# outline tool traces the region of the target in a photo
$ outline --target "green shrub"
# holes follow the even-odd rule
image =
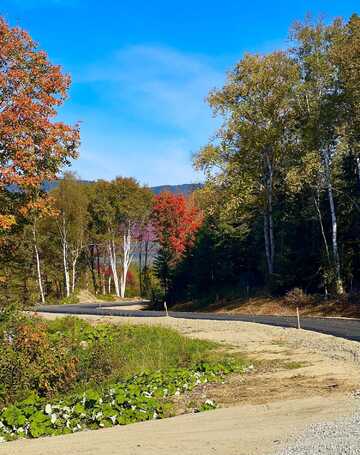
[[[78,378],[78,359],[68,348],[66,340],[58,340],[57,344],[50,341],[46,330],[47,326],[39,321],[21,319],[16,322],[12,321],[2,324],[0,332],[0,402],[10,402],[14,399],[28,395],[30,391],[35,390],[42,396],[51,396],[59,392],[67,392]]]
[[[313,296],[307,294],[300,288],[294,288],[292,289],[286,293],[284,298],[286,303],[290,306],[295,307],[304,307],[313,303],[314,303],[314,299]]]
[[[12,403],[17,400],[25,398],[32,391],[42,397],[50,398],[73,391],[82,391],[91,385],[97,387],[107,382],[122,380],[144,371],[165,370],[172,368],[191,367],[201,360],[216,360],[216,344],[206,341],[190,339],[169,328],[140,325],[111,325],[101,324],[94,326],[79,318],[69,317],[46,322],[38,318],[27,318],[20,316],[0,322],[0,406]]]

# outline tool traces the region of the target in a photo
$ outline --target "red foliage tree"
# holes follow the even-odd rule
[[[169,192],[164,192],[155,197],[155,202],[153,208],[153,216],[152,216],[157,238],[161,249],[165,250],[171,253],[173,260],[176,261],[181,258],[186,249],[191,246],[194,240],[196,232],[202,224],[202,214],[196,206],[192,203],[190,199],[186,199],[183,195],[176,195]]]
[[[54,120],[57,113],[57,107],[64,102],[70,82],[69,76],[62,74],[60,67],[50,63],[45,52],[41,51],[27,33],[18,28],[11,28],[0,16],[0,195],[1,199],[0,222],[0,230],[9,229],[15,222],[19,211],[24,215],[30,209],[38,210],[45,207],[44,196],[39,189],[43,181],[55,179],[57,173],[62,166],[69,164],[69,159],[76,157],[76,152],[79,142],[79,129]],[[6,194],[10,185],[15,185],[20,191],[16,202]],[[10,199],[12,204],[6,204]]]

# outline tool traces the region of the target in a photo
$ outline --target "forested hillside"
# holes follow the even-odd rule
[[[210,140],[194,157],[194,166],[205,174],[205,184],[148,188],[131,178],[119,177],[111,181],[84,182],[65,170],[63,180],[57,177],[77,157],[80,128],[52,121],[57,108],[64,100],[70,81],[39,52],[28,36],[0,21],[0,39],[7,43],[0,74],[0,99],[5,107],[0,112],[1,181],[0,248],[1,259],[0,282],[2,303],[75,302],[78,291],[84,288],[106,298],[142,295],[161,302],[165,299],[170,303],[207,299],[210,303],[225,296],[284,295],[296,287],[298,294],[315,294],[319,297],[356,295],[360,288],[360,19],[354,14],[348,22],[338,19],[330,23],[305,21],[290,28],[290,48],[266,54],[246,54],[229,72],[224,86],[213,90],[208,97],[208,104],[223,123]]]

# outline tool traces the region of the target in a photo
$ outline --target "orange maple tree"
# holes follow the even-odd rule
[[[60,66],[51,64],[45,52],[38,49],[37,45],[26,32],[18,28],[11,28],[0,16],[0,195],[1,199],[0,216],[0,230],[6,230],[16,223],[17,216],[33,209],[38,210],[46,206],[46,197],[41,190],[41,185],[44,181],[55,179],[59,170],[77,156],[77,148],[79,144],[79,125],[70,126],[56,120],[57,108],[65,101],[70,82],[70,77],[62,73]],[[17,198],[10,197],[11,192],[16,188]]]

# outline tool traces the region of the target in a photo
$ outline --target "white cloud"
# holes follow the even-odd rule
[[[141,45],[128,47],[115,53],[112,57],[104,61],[93,64],[80,75],[78,82],[100,83],[104,97],[104,84],[108,83],[112,88],[105,95],[112,104],[125,103],[129,110],[142,121],[149,121],[157,123],[161,126],[175,128],[192,138],[200,138],[204,141],[214,125],[210,110],[205,101],[209,90],[222,84],[224,77],[224,71],[216,68],[216,64],[204,57],[180,52],[176,50],[163,47]]]

